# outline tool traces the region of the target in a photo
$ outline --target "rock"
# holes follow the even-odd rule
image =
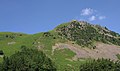
[[[17,43],[15,42],[8,42],[8,45],[11,45]]]

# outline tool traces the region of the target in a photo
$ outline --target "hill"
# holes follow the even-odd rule
[[[80,65],[86,63],[86,61],[88,61],[94,59],[102,58],[114,60],[114,61],[119,60],[120,48],[120,35],[117,33],[108,29],[108,28],[100,26],[101,25],[94,25],[89,23],[85,21],[79,21],[73,20],[73,21],[62,24],[58,26],[54,29],[50,31],[46,32],[39,33],[30,35],[30,34],[17,33],[7,32],[1,32],[0,35],[0,50],[5,54],[1,55],[0,56],[0,62],[2,62],[3,58],[2,56],[8,56],[8,57],[14,54],[20,50],[22,46],[25,46],[29,48],[34,48],[42,51],[50,58],[55,62],[58,71],[62,71],[66,70],[71,71],[73,70],[78,71]]]

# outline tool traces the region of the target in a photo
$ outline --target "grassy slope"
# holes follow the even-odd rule
[[[65,69],[69,71],[73,70],[78,71],[79,66],[86,61],[88,60],[82,59],[81,59],[77,61],[70,60],[72,59],[73,56],[74,58],[75,53],[74,53],[70,50],[69,49],[65,49],[57,50],[57,48],[54,52],[54,55],[52,55],[52,46],[53,46],[57,43],[63,43],[68,41],[68,40],[57,35],[59,34],[55,32],[56,28],[58,28],[69,24],[70,23],[65,23],[63,24],[62,24],[55,28],[54,30],[48,32],[51,34],[47,36],[48,37],[44,36],[44,33],[39,33],[31,35],[26,34],[22,34],[22,36],[18,36],[21,34],[19,33],[15,33],[5,32],[1,32],[0,35],[0,50],[3,50],[6,56],[9,56],[20,50],[20,48],[23,44],[24,45],[30,48],[36,47],[34,48],[42,49],[47,55],[48,56],[54,61],[58,69],[58,70],[62,71],[66,70]],[[15,35],[17,34],[14,39],[4,37],[7,35]],[[8,45],[8,42],[17,42],[14,44]],[[2,62],[2,58],[0,58],[0,62]],[[41,47],[38,47],[39,46]]]
[[[22,34],[22,36],[19,36],[19,33],[15,33],[5,32],[1,32],[0,35],[0,40],[1,38],[0,43],[0,50],[3,50],[4,51],[4,55],[9,56],[20,50],[20,47],[23,45],[25,45],[29,47],[32,47],[33,38],[32,40],[31,35]],[[12,39],[10,38],[6,38],[6,35],[13,36],[14,36],[16,37]],[[15,42],[15,44],[9,44],[9,45],[7,44],[11,42]],[[2,58],[0,58],[0,63],[2,60]]]
[[[56,42],[57,43],[63,43],[67,41],[68,40],[63,39],[65,38],[62,39],[57,35],[58,34],[53,31],[50,31],[51,35],[53,35],[55,36],[43,37],[43,33],[40,33],[42,34],[38,37],[40,38],[35,41],[40,43],[36,45],[40,45],[44,46],[42,50],[45,52],[43,53],[46,53],[55,63],[58,69],[58,70],[62,71],[66,69],[67,70],[71,69],[75,69],[75,71],[77,67],[78,69],[78,66],[84,61],[71,61],[66,59],[72,59],[73,56],[74,58],[75,53],[74,53],[68,49],[56,50],[54,51],[54,55],[52,55],[52,46],[54,46]],[[54,37],[57,39],[52,38]],[[38,35],[40,34],[35,34]]]
[[[54,46],[56,42],[57,43],[63,43],[67,41],[66,39],[59,37],[57,33],[54,32],[56,31],[49,31],[52,36],[46,37],[44,35],[43,37],[44,33],[38,33],[33,35],[29,35],[25,34],[21,36],[17,36],[13,39],[4,37],[7,35],[11,35],[13,34],[15,35],[19,33],[7,33],[9,32],[3,33],[4,32],[0,33],[0,35],[2,40],[0,40],[0,50],[3,50],[5,55],[8,56],[9,56],[20,50],[20,48],[23,44],[24,45],[30,48],[35,47],[39,48],[38,47],[39,45],[44,47],[41,49],[54,61],[57,67],[60,71],[62,71],[66,69],[67,70],[71,69],[75,69],[75,71],[77,67],[78,69],[78,66],[84,61],[71,61],[66,59],[72,59],[73,56],[74,58],[75,53],[74,53],[68,49],[56,50],[55,49],[54,55],[50,55],[52,54],[52,46]],[[15,42],[17,43],[13,44],[8,45],[9,42]],[[2,56],[0,59],[0,62],[2,62]]]

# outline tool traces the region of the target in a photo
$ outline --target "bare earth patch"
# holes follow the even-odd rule
[[[93,59],[103,58],[107,59],[116,60],[114,61],[118,60],[117,56],[115,55],[120,54],[120,47],[115,45],[111,45],[102,43],[97,43],[96,45],[96,49],[82,48],[79,46],[74,44],[73,46],[73,44],[65,43],[60,43],[56,44],[54,47],[53,45],[53,49],[52,54],[54,54],[54,50],[57,49],[62,49],[67,48],[74,52],[75,53],[77,54],[75,55],[74,59],[81,58],[95,58]]]
[[[8,45],[11,45],[17,43],[15,42],[8,42]]]

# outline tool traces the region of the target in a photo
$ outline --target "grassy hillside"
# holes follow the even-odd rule
[[[120,36],[119,34],[109,30],[105,27],[102,27],[98,25],[92,25],[86,22],[82,22],[74,21],[71,22],[65,23],[58,26],[53,30],[51,31],[39,33],[31,35],[27,34],[19,33],[5,32],[1,32],[0,35],[0,50],[2,50],[3,51],[5,56],[10,56],[18,51],[20,51],[21,47],[21,46],[25,46],[29,48],[37,48],[38,50],[42,50],[46,55],[54,61],[57,67],[58,71],[63,71],[67,70],[68,71],[73,70],[78,71],[80,65],[86,63],[84,62],[91,60],[89,59],[80,59],[74,60],[73,57],[77,54],[75,53],[69,49],[66,48],[62,49],[58,49],[60,48],[53,49],[53,45],[54,46],[58,43],[62,43],[71,42],[72,40],[73,44],[77,44],[82,47],[87,47],[95,49],[96,46],[95,45],[96,42],[100,42],[108,44],[120,45]],[[0,62],[2,62],[3,57],[0,57]]]

